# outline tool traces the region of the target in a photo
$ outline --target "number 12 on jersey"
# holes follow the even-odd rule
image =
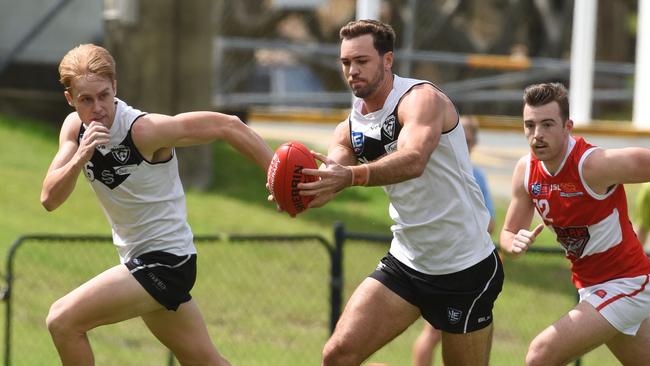
[[[553,219],[549,217],[548,216],[550,209],[550,205],[547,199],[533,199],[533,201],[536,206],[538,211],[542,217],[544,221],[548,223],[552,223]]]

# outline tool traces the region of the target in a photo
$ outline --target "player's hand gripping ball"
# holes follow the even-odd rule
[[[275,152],[267,172],[267,181],[269,189],[279,207],[293,217],[297,214],[307,209],[309,203],[313,198],[313,196],[301,196],[297,185],[300,183],[305,183],[314,181],[318,179],[316,176],[302,175],[302,168],[317,169],[317,163],[307,147],[298,142],[292,141],[281,145]]]

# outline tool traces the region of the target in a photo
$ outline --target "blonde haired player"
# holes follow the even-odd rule
[[[84,174],[98,198],[111,225],[121,263],[104,271],[56,301],[51,307],[47,319],[47,325],[63,365],[85,366],[94,364],[92,349],[86,333],[95,327],[140,317],[155,336],[173,352],[182,365],[204,365],[225,366],[230,364],[218,353],[209,336],[198,306],[190,295],[196,276],[196,251],[191,230],[187,222],[184,192],[179,178],[175,147],[202,144],[219,139],[227,142],[265,171],[272,157],[272,151],[260,137],[234,116],[211,112],[189,112],[173,116],[143,113],[116,98],[115,64],[107,49],[87,43],[70,50],[61,61],[59,71],[66,101],[75,109],[64,121],[60,132],[59,149],[52,162],[43,183],[41,202],[48,211],[54,210],[67,200],[74,189],[79,174]]]

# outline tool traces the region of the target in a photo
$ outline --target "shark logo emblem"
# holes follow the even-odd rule
[[[395,117],[394,115],[390,115],[384,122],[382,128],[383,131],[386,136],[392,139],[394,137],[395,127]]]
[[[111,152],[114,158],[121,163],[124,163],[129,159],[130,155],[130,148],[126,146],[122,145],[119,145],[112,148]]]

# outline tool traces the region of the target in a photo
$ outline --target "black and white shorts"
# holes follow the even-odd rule
[[[403,264],[389,253],[381,260],[377,268],[370,276],[383,284],[404,299],[420,309],[423,317],[435,328],[450,333],[467,333],[481,329],[491,324],[493,315],[492,311],[494,303],[502,288],[504,277],[502,264],[496,250],[485,259],[473,266],[455,273],[440,275],[430,275],[419,272]]]
[[[168,253],[160,251],[153,251],[136,257],[125,263],[130,272],[149,294],[158,302],[169,310],[177,310],[181,304],[191,299],[190,291],[193,287],[196,279],[196,254],[191,254],[182,256],[178,256]]]

